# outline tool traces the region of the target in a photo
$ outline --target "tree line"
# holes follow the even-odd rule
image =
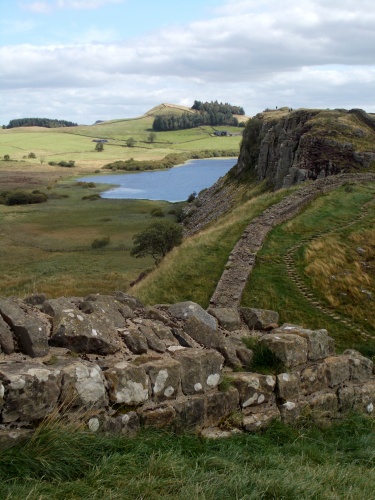
[[[50,128],[55,128],[66,127],[77,126],[77,123],[69,122],[71,121],[53,119],[43,118],[23,118],[17,119],[10,120],[9,125],[2,127],[9,129],[19,127],[37,126],[41,127]]]
[[[238,126],[238,119],[233,115],[244,115],[245,113],[242,107],[237,106],[233,106],[227,103],[208,102],[195,101],[191,109],[199,112],[191,113],[185,112],[181,114],[169,114],[156,116],[153,123],[153,129],[157,131],[179,130],[197,127],[205,125],[214,126],[226,125],[231,126]]]

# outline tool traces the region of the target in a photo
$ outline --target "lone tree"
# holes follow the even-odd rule
[[[150,225],[143,231],[137,234],[133,237],[134,245],[131,251],[131,255],[137,258],[151,255],[155,260],[155,265],[169,252],[176,246],[181,245],[183,234],[183,228],[178,224],[169,220],[155,222]]]
[[[126,143],[128,147],[134,147],[135,145],[135,139],[133,137],[129,137],[131,138],[127,139]]]
[[[100,152],[102,152],[104,149],[104,144],[101,142],[97,142],[99,143],[96,143],[95,147],[95,151]]]

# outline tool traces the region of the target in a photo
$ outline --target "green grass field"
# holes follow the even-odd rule
[[[102,499],[135,500],[147,499],[214,500],[244,499],[293,500],[361,500],[374,498],[375,484],[375,435],[374,420],[354,416],[329,428],[321,429],[304,428],[293,429],[276,422],[262,434],[242,434],[221,440],[210,440],[187,434],[177,436],[167,432],[142,431],[135,439],[120,436],[107,436],[59,426],[42,427],[28,443],[3,451],[0,457],[0,494],[3,499],[54,500],[77,499]]]

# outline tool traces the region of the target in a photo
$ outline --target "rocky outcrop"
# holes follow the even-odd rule
[[[330,112],[315,110],[299,110],[278,114],[272,112],[261,113],[248,122],[245,132],[237,165],[235,169],[235,175],[239,177],[251,174],[259,181],[266,180],[276,189],[289,186],[308,180],[313,180],[343,173],[365,170],[375,161],[375,150],[373,145],[375,140],[374,119],[362,110],[353,110],[349,112],[351,116],[355,116],[359,119],[358,123],[353,123],[351,127],[347,122],[343,123],[343,118],[349,114],[344,110]],[[367,142],[371,145],[369,150],[364,150],[355,144],[358,137],[365,137]]]
[[[339,418],[354,410],[373,416],[375,400],[375,381],[372,361],[351,349],[339,356],[335,354],[332,341],[326,330],[311,330],[288,324],[277,326],[278,316],[277,312],[246,308],[241,310],[227,308],[213,309],[211,314],[193,302],[145,307],[136,299],[120,292],[109,296],[93,295],[83,298],[37,299],[29,298],[24,301],[8,298],[0,299],[0,314],[6,325],[6,333],[13,343],[11,352],[2,349],[0,363],[0,443],[5,447],[20,442],[47,417],[81,420],[92,431],[115,432],[133,436],[142,427],[168,427],[180,433],[187,430],[200,431],[214,426],[225,430],[234,425],[240,431],[255,431],[267,427],[273,419],[279,419],[292,423],[299,419],[328,420]],[[278,360],[279,371],[262,374],[252,371],[253,354],[241,339],[253,337],[254,345],[270,350]],[[34,331],[34,325],[40,325],[37,336],[29,335],[27,343],[19,342],[19,331]],[[37,354],[40,345],[45,347]]]

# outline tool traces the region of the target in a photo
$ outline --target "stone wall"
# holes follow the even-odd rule
[[[50,416],[81,420],[93,431],[117,432],[134,435],[140,427],[167,427],[179,432],[190,430],[210,435],[216,427],[216,434],[237,431],[251,431],[264,428],[275,418],[292,423],[299,419],[326,420],[338,419],[354,409],[372,416],[375,399],[375,383],[372,361],[352,349],[336,356],[332,341],[325,330],[312,331],[293,325],[278,326],[277,312],[243,308],[217,308],[206,311],[193,302],[146,307],[135,298],[121,292],[109,296],[93,295],[83,298],[48,299],[43,295],[35,295],[24,300],[0,297],[0,442],[6,447],[32,432],[42,421]],[[283,368],[266,375],[252,372],[253,352],[244,345],[243,338],[251,339],[274,353]]]

